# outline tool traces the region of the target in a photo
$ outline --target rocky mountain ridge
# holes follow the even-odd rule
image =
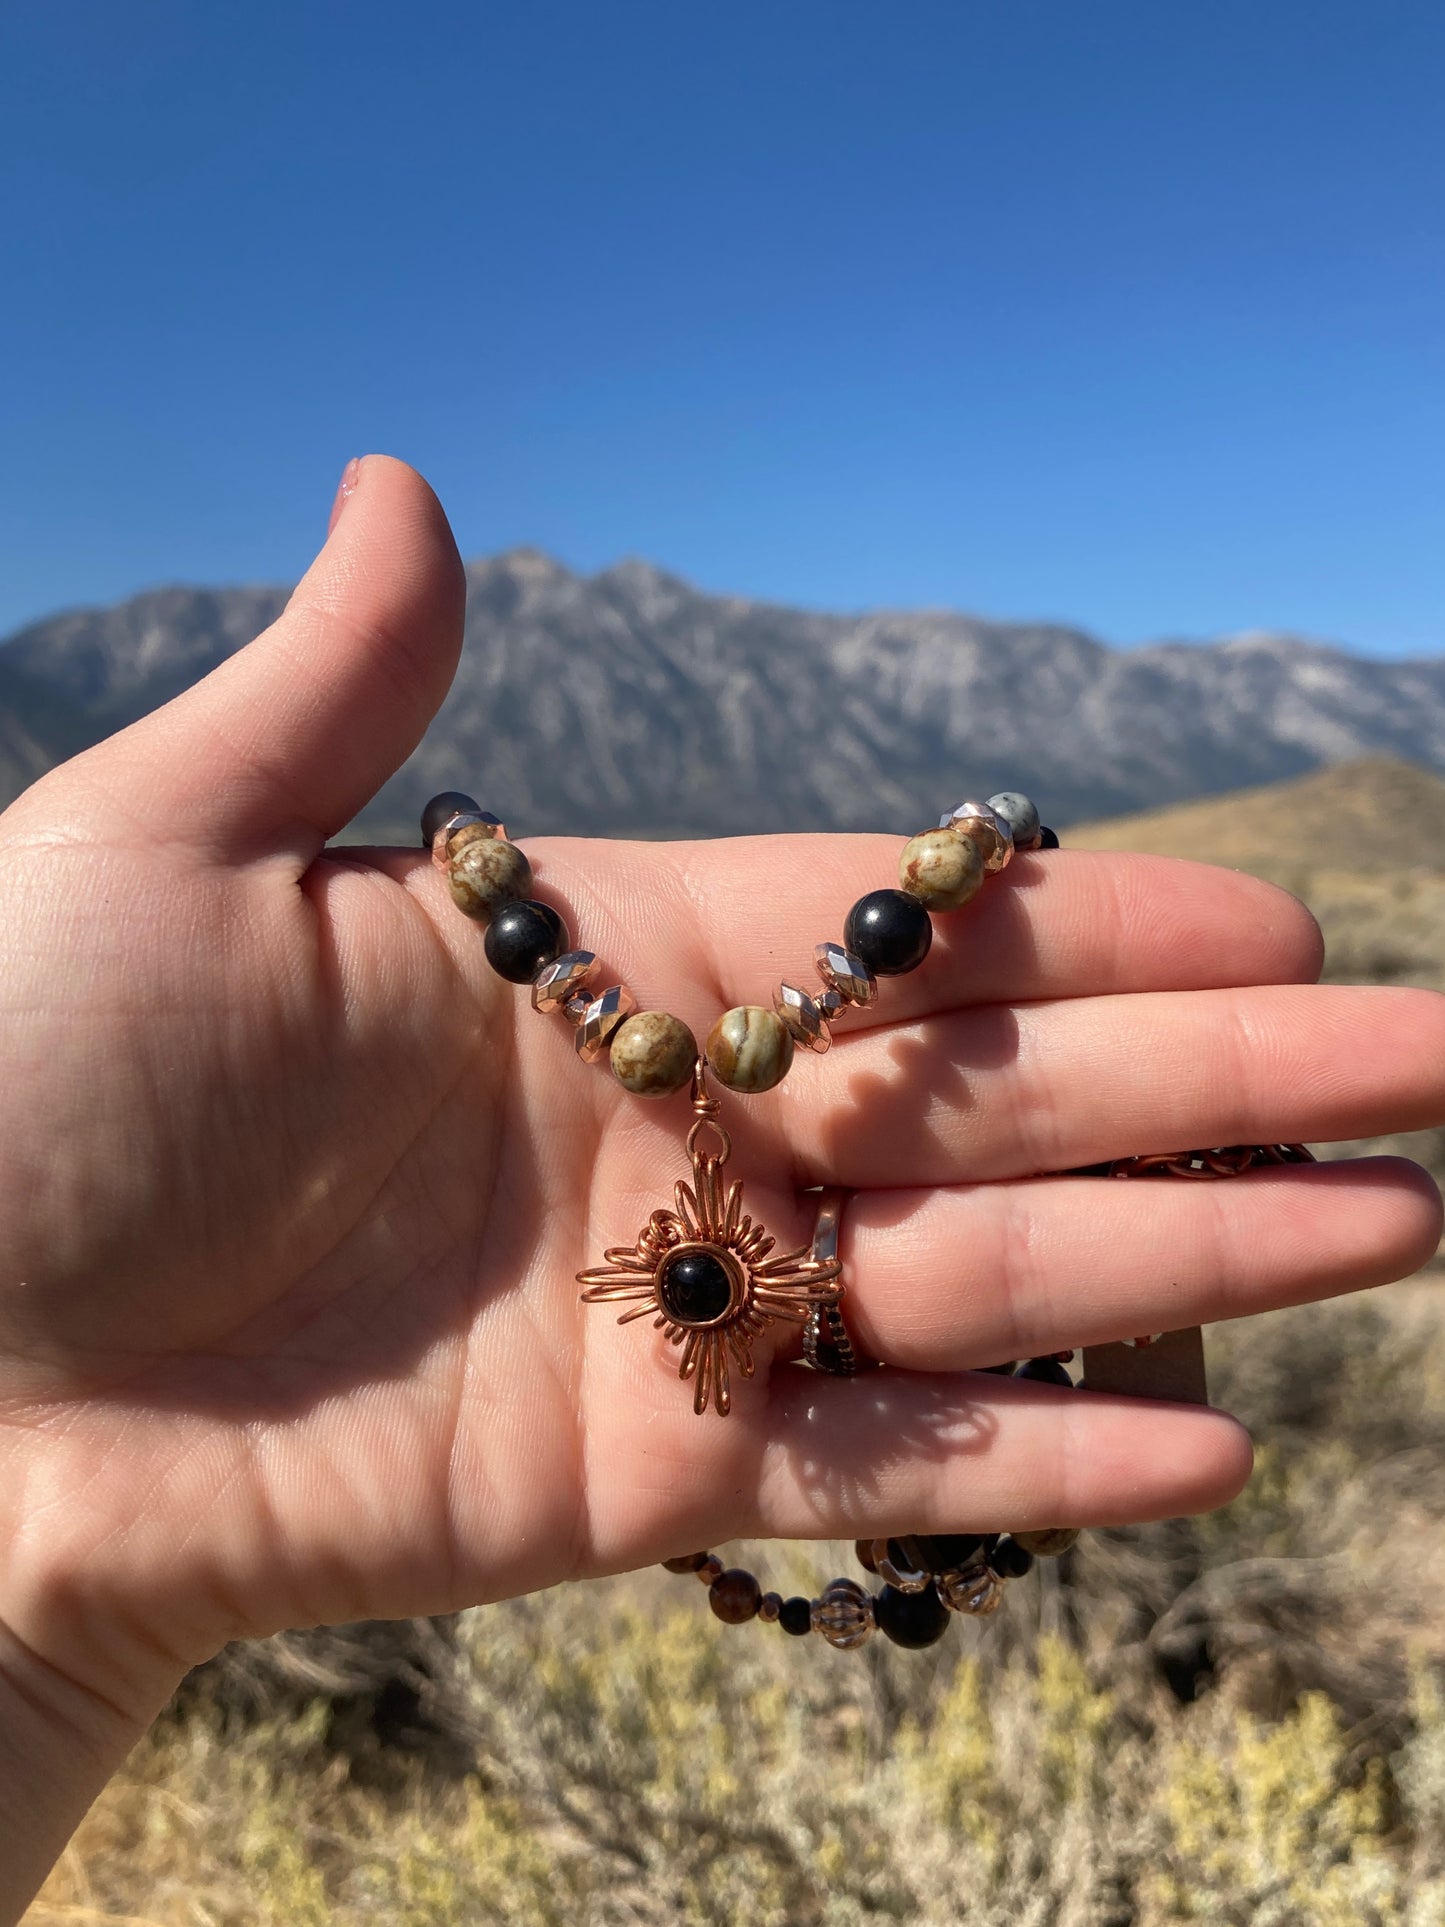
[[[1374,754],[1445,767],[1445,657],[1385,663],[1298,638],[1252,633],[1205,645],[1171,640],[1122,652],[1064,625],[993,622],[949,612],[821,614],[702,591],[642,560],[581,576],[534,549],[470,564],[466,646],[453,690],[421,747],[360,820],[369,834],[408,834],[418,799],[442,787],[463,786],[493,803],[521,833],[684,834],[905,827],[928,821],[966,792],[1026,787],[1059,824],[1280,780],[1343,759]],[[284,588],[154,590],[109,609],[71,611],[31,625],[0,645],[0,797],[7,801],[48,763],[75,752],[173,695],[249,639],[285,606]]]

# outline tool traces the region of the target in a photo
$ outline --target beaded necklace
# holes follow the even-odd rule
[[[733,1375],[755,1376],[754,1342],[775,1322],[798,1325],[807,1367],[848,1378],[863,1370],[845,1324],[838,1236],[844,1191],[822,1188],[810,1244],[779,1254],[774,1237],[743,1211],[743,1182],[722,1179],[732,1146],[707,1075],[733,1093],[758,1096],[784,1080],[798,1051],[827,1052],[835,1025],[878,998],[878,979],[917,970],[930,953],[933,916],[960,910],[1019,853],[1044,852],[1060,846],[1028,797],[1014,791],[965,802],[904,844],[897,887],[870,890],[847,913],[842,942],[822,941],[813,952],[819,990],[779,983],[770,1006],[738,1005],[717,1018],[700,1053],[690,1027],[665,1011],[643,1011],[621,982],[600,989],[597,956],[574,948],[559,913],[531,896],[533,868],[497,817],[454,790],[432,798],[421,815],[422,838],[461,912],[485,925],[484,954],[501,977],[530,988],[533,1007],[570,1023],[577,1055],[589,1065],[606,1057],[620,1085],[636,1095],[666,1097],[690,1086],[693,1120],[685,1143],[692,1179],[675,1181],[673,1206],[655,1208],[633,1244],[606,1247],[602,1262],[577,1273],[585,1303],[623,1305],[619,1325],[647,1319],[677,1355],[677,1377],[692,1384],[694,1412],[730,1413]],[[670,1572],[693,1574],[707,1586],[711,1611],[727,1624],[759,1618],[799,1637],[814,1631],[839,1649],[859,1647],[877,1630],[901,1647],[926,1647],[942,1637],[953,1615],[984,1617],[998,1609],[1006,1583],[1075,1545],[1077,1528],[1010,1533],[905,1535],[855,1543],[859,1563],[884,1584],[876,1595],[849,1577],[834,1579],[817,1598],[783,1598],[706,1550],[663,1562]],[[1194,1329],[1085,1348],[1082,1382],[1091,1389],[1207,1402],[1201,1333]],[[1226,1178],[1260,1163],[1311,1161],[1304,1146],[1268,1144],[1130,1157],[1075,1169],[1069,1176]],[[1035,1382],[1071,1388],[1072,1351],[984,1368]]]

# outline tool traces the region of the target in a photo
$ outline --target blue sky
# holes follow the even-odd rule
[[[346,457],[379,447],[416,461],[443,494],[465,554],[531,541],[586,569],[642,553],[710,587],[827,607],[925,604],[1076,622],[1115,642],[1262,627],[1302,630],[1389,655],[1445,650],[1445,9],[1422,1],[951,0],[951,4],[475,4],[68,3],[0,9],[0,628],[63,605],[110,600],[155,582],[290,580],[307,562]]]

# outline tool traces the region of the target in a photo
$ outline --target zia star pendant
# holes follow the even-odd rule
[[[731,1410],[730,1365],[746,1378],[754,1376],[753,1341],[774,1320],[805,1325],[816,1306],[835,1307],[841,1294],[839,1259],[815,1257],[810,1246],[775,1255],[776,1240],[742,1211],[743,1184],[736,1180],[724,1191],[721,1168],[731,1150],[728,1135],[716,1121],[717,1100],[705,1095],[700,1068],[694,1079],[694,1109],[699,1113],[687,1140],[694,1182],[676,1181],[674,1209],[655,1209],[634,1245],[606,1248],[605,1263],[576,1274],[586,1303],[636,1302],[617,1319],[620,1325],[650,1316],[672,1346],[681,1346],[679,1378],[694,1381],[694,1411],[702,1414],[710,1403],[721,1416]],[[716,1132],[722,1149],[704,1153],[697,1144],[704,1125]]]

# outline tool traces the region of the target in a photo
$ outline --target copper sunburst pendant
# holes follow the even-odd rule
[[[621,1325],[649,1317],[671,1345],[681,1349],[677,1375],[694,1383],[694,1412],[703,1413],[710,1403],[720,1415],[731,1407],[731,1367],[747,1379],[755,1374],[754,1340],[775,1320],[805,1325],[816,1307],[835,1307],[841,1294],[837,1256],[817,1256],[812,1246],[775,1254],[776,1240],[742,1210],[743,1184],[737,1180],[725,1189],[721,1170],[731,1150],[730,1136],[717,1121],[718,1101],[707,1093],[701,1059],[693,1078],[693,1108],[697,1115],[686,1143],[694,1177],[675,1182],[673,1208],[654,1209],[634,1245],[607,1247],[604,1264],[577,1273],[584,1302],[632,1304],[616,1321]],[[701,1146],[704,1132],[714,1135],[714,1149]]]

